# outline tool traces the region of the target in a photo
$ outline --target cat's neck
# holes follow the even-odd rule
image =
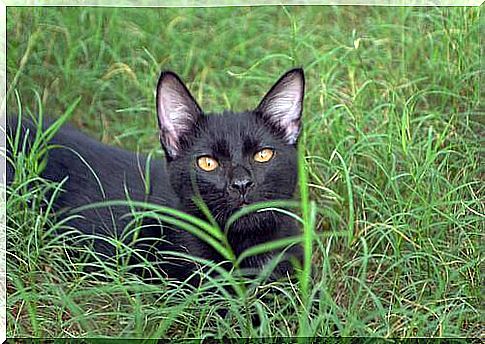
[[[281,219],[273,217],[267,217],[263,218],[259,218],[257,221],[245,220],[247,221],[236,222],[227,232],[227,239],[235,254],[237,256],[250,247],[270,241],[275,240],[278,234],[278,229],[282,226]]]
[[[216,219],[221,230],[225,231],[227,238],[229,244],[233,250],[234,254],[237,256],[250,247],[270,241],[276,240],[287,235],[296,235],[298,231],[297,223],[291,218],[282,214],[271,212],[263,212],[265,213],[253,214],[242,217],[233,223],[230,228],[226,229],[226,223],[227,219]],[[194,206],[190,207],[181,205],[185,210],[189,210],[190,215],[197,217],[206,222],[210,222],[204,214],[199,210],[195,210]]]

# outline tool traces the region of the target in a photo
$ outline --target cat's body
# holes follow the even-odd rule
[[[219,115],[204,115],[178,77],[172,73],[162,73],[157,90],[157,108],[162,146],[166,151],[167,162],[150,158],[147,171],[147,157],[103,144],[68,126],[62,127],[48,144],[57,146],[49,150],[47,164],[41,175],[45,179],[60,182],[65,179],[62,193],[56,198],[55,209],[61,216],[72,215],[68,210],[103,201],[128,199],[152,203],[177,209],[207,221],[206,217],[193,200],[194,195],[200,196],[222,229],[228,218],[246,204],[264,201],[292,199],[297,181],[296,146],[303,93],[303,75],[301,70],[294,70],[284,75],[263,100],[257,110],[239,113],[226,112]],[[161,238],[151,249],[154,254],[150,259],[159,261],[160,267],[168,276],[183,280],[192,274],[194,267],[191,263],[165,263],[163,257],[156,254],[161,251],[177,251],[217,262],[223,259],[211,246],[182,229],[147,219],[139,234],[142,243],[150,245],[156,241],[143,241],[143,238]],[[227,237],[236,257],[248,248],[261,243],[299,234],[299,229],[292,217],[272,211],[245,215],[228,228]],[[125,206],[111,206],[84,210],[67,223],[85,233],[109,237],[122,235],[131,218],[127,215],[131,210]],[[261,269],[273,255],[268,253],[243,260],[242,268]],[[107,257],[114,255],[114,247],[105,240],[96,240],[95,250]],[[285,260],[277,268],[276,275],[280,276],[291,271],[291,264]],[[16,131],[16,119],[8,119],[7,132],[10,136]],[[297,245],[288,251],[289,255],[301,260],[301,249]],[[35,127],[27,122],[22,122],[23,130],[29,128],[30,137],[34,137]],[[7,183],[12,181],[14,172],[11,165],[7,164]],[[280,112],[286,105],[291,119]]]

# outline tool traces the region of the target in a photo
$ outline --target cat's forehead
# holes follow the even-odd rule
[[[198,148],[211,150],[213,152],[218,154],[231,156],[240,153],[248,152],[255,148],[274,143],[274,137],[261,119],[256,116],[251,112],[242,112],[240,113],[227,112],[220,114],[211,114],[205,115],[204,124],[201,128]]]

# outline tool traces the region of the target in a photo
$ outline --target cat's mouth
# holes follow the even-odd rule
[[[234,197],[231,199],[229,199],[229,203],[232,207],[234,212],[235,211],[258,202],[258,199],[252,195],[241,195],[238,197]]]
[[[239,201],[237,203],[238,207],[243,207],[251,204],[252,203],[245,198],[241,198],[243,199],[239,199]]]

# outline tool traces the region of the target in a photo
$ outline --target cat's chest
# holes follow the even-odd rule
[[[272,256],[270,253],[265,253],[267,254],[263,254],[249,257],[243,260],[242,265],[241,267],[244,268],[261,269],[271,260]]]

